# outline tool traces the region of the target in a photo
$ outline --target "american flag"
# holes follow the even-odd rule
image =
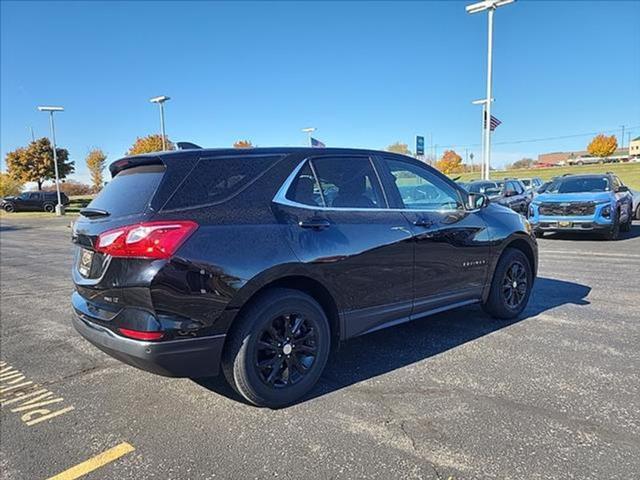
[[[321,148],[325,148],[326,146],[324,143],[312,137],[311,138],[311,145],[312,147]]]
[[[492,115],[491,114],[490,121],[490,130],[493,131],[499,126],[502,122]],[[486,112],[485,114],[485,129],[486,127]]]

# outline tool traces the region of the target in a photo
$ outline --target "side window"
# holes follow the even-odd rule
[[[456,189],[448,184],[425,168],[406,162],[385,158],[385,162],[393,178],[405,209],[411,209],[433,211],[449,211],[464,208]]]
[[[311,162],[319,183],[319,191],[327,207],[342,208],[387,208],[380,184],[376,174],[368,157],[327,157],[313,158]]]
[[[306,161],[303,167],[291,185],[286,195],[287,199],[301,204],[313,206],[324,206],[324,200],[321,191],[314,174],[310,167],[310,163]]]
[[[40,198],[40,193],[34,192],[36,193],[30,193],[29,196],[29,200],[39,200]]]
[[[196,207],[217,204],[227,201],[251,185],[282,157],[279,156],[232,156],[234,157],[201,158],[193,170],[176,190],[162,210]]]

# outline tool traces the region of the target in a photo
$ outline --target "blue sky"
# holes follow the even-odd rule
[[[166,108],[167,134],[174,141],[190,141],[206,146],[230,146],[235,140],[248,138],[260,146],[303,144],[305,137],[300,128],[311,125],[318,128],[317,137],[328,145],[382,148],[397,140],[414,145],[415,134],[432,135],[434,144],[456,147],[457,152],[474,151],[479,159],[480,109],[469,102],[484,95],[487,15],[467,15],[464,2],[103,2],[1,2],[0,129],[2,165],[7,152],[30,141],[30,126],[38,136],[49,135],[47,117],[35,109],[38,104],[61,104],[67,109],[56,120],[58,144],[68,149],[77,166],[77,179],[88,180],[83,158],[91,147],[101,147],[113,161],[123,155],[136,137],[159,131],[158,110],[147,99],[161,93],[172,97]],[[495,166],[547,151],[584,148],[589,137],[522,143],[502,143],[517,141],[634,127],[633,136],[640,135],[640,1],[539,2],[523,0],[498,10],[495,17],[494,82],[494,114],[503,122],[494,135]]]

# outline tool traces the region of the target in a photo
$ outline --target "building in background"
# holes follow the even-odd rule
[[[640,136],[638,136],[630,141],[629,147],[629,151],[628,153],[630,157],[640,157]]]

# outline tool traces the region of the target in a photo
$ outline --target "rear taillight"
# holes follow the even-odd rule
[[[150,341],[159,340],[164,336],[163,332],[152,332],[140,331],[122,328],[118,328],[118,331],[123,335],[132,339]]]
[[[198,227],[197,223],[190,221],[163,221],[161,222],[146,222],[122,227],[100,234],[96,243],[95,250],[101,253],[115,257],[131,257],[161,259],[171,257],[179,247]]]

